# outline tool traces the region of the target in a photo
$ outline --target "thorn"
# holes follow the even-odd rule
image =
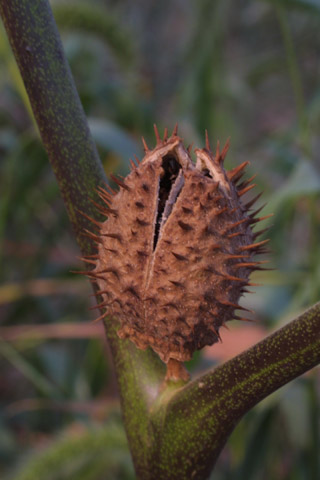
[[[187,151],[190,156],[194,142],[192,142],[192,143],[188,145],[187,150]]]
[[[211,149],[209,140],[207,128],[205,131],[205,143],[207,151],[211,152]]]
[[[90,278],[90,280],[95,281],[97,281],[94,279],[104,279],[104,277],[100,276],[93,271],[88,270],[86,271],[76,271],[70,270],[70,273],[75,274],[84,275]]]
[[[163,308],[173,308],[178,312],[179,316],[181,313],[178,307],[175,303],[171,302],[164,304],[159,308],[165,309]]]
[[[251,319],[240,317],[236,315],[232,317],[234,318],[233,319],[237,320],[242,321],[253,323],[258,323],[257,320]]]
[[[228,207],[225,207],[222,209],[217,213],[215,213],[215,216],[218,216],[226,212],[227,210],[228,212]]]
[[[154,131],[156,139],[156,142],[158,146],[161,142],[161,139],[159,134],[158,129],[156,124],[154,124],[153,127],[154,127]]]
[[[242,172],[233,179],[233,182],[236,187],[237,189],[239,184],[239,183],[243,176],[244,176],[245,172]]]
[[[217,163],[219,163],[220,149],[220,143],[218,139],[217,144],[214,160]]]
[[[112,174],[110,174],[110,178],[120,187],[128,191],[132,190],[130,189],[131,188],[127,186],[129,185],[127,185],[122,181]]]
[[[122,238],[120,234],[106,233],[102,233],[101,236],[110,237],[108,238],[113,238],[119,241],[119,243],[122,243]]]
[[[255,254],[256,255],[261,255],[273,253],[272,252],[270,249],[260,249],[256,251]]]
[[[84,275],[89,276],[90,272],[89,270],[84,271],[80,271],[70,270],[70,273],[80,275]]]
[[[172,135],[172,137],[177,136],[178,132],[178,123],[176,123],[173,130]]]
[[[110,187],[108,184],[104,184],[106,185],[106,190],[107,188],[110,192],[111,197],[116,195],[118,192]],[[109,193],[108,191],[107,193]]]
[[[269,218],[273,217],[275,215],[272,213],[267,215],[266,215],[262,217],[260,217],[256,219],[252,219],[250,223],[253,224],[260,222]]]
[[[90,238],[96,242],[101,244],[102,242],[101,236],[96,235],[89,231],[90,230],[84,229],[84,232],[81,232],[81,235],[85,236],[89,238]]]
[[[110,303],[109,301],[104,301],[106,302],[103,302],[94,306],[90,307],[89,306],[89,310],[93,310],[102,308],[107,306],[111,304]]]
[[[246,293],[253,294],[257,293],[255,291],[251,291],[246,288],[242,287],[244,288],[241,288],[241,293]]]
[[[179,219],[178,224],[182,230],[189,231],[193,230],[193,227],[190,225],[180,220]]]
[[[135,297],[140,300],[140,296],[136,290],[133,286],[130,286],[126,288],[123,291],[123,293],[129,292],[130,293]]]
[[[139,250],[137,250],[137,254],[142,257],[148,257],[149,255],[149,254],[143,251]]]
[[[118,254],[118,251],[110,248],[105,248],[107,247],[103,246],[104,250],[108,251],[114,254]]]
[[[177,287],[184,288],[184,287],[183,283],[176,281],[169,280],[169,282],[173,284],[173,285]]]
[[[137,217],[136,220],[136,221],[139,225],[143,227],[151,225],[150,224],[150,223],[144,220]]]
[[[143,147],[146,154],[149,150],[149,149],[145,140],[143,136],[142,135],[142,139]]]
[[[108,273],[112,273],[119,281],[120,277],[118,271],[114,268],[108,268],[104,269],[98,272],[97,273],[101,275],[101,274]],[[103,276],[102,278],[104,278]]]
[[[110,208],[105,208],[104,210],[108,216],[109,215],[111,214],[114,215],[116,218],[118,215],[118,210]]]
[[[91,199],[89,199],[90,201],[97,209],[102,215],[107,216],[110,214],[114,214],[116,217],[118,213],[117,210],[113,209],[108,207],[109,208],[104,207],[93,200]]]
[[[249,258],[250,256],[250,255],[229,254],[226,257],[226,259],[236,259]]]
[[[109,202],[112,202],[112,195],[103,188],[100,185],[95,191],[97,192],[101,199],[105,199]]]
[[[99,231],[103,223],[97,221],[85,213],[80,210],[76,207],[75,206],[75,210],[85,218],[98,227]]]
[[[223,163],[225,159],[230,146],[230,137],[229,137],[226,142],[224,147],[220,155],[220,157],[219,161],[221,164]]]
[[[251,163],[248,161],[246,161],[244,162],[238,166],[227,172],[227,175],[229,180],[233,180],[237,175],[239,173],[248,165]]]
[[[168,136],[168,129],[166,126],[164,130],[164,134],[163,141],[166,142],[167,142]]]
[[[267,239],[260,242],[254,243],[246,246],[240,247],[240,251],[244,251],[254,249],[263,245],[270,241],[270,239]]]
[[[247,280],[245,279],[230,275],[226,274],[222,275],[224,279],[232,281],[234,281],[246,283]]]
[[[247,180],[243,182],[239,185],[236,187],[240,189],[244,188],[250,184],[252,180],[254,180],[257,176],[257,174],[252,175],[248,180]]]
[[[263,205],[259,207],[259,208],[249,215],[250,218],[252,218],[258,214],[266,205],[266,203],[263,204]]]
[[[216,336],[220,342],[222,342],[221,337],[219,333],[214,327],[215,326],[211,325],[207,327],[216,335]]]
[[[131,168],[132,171],[136,170],[137,167],[133,160],[130,158],[129,161]]]
[[[254,233],[253,238],[255,239],[269,230],[271,230],[269,229],[273,226],[269,226]]]
[[[177,260],[182,261],[187,261],[188,259],[188,258],[182,255],[178,254],[174,252],[171,252]]]
[[[234,303],[227,301],[219,301],[220,304],[233,307],[233,308],[238,309],[252,313],[256,313],[254,311],[246,308]]]
[[[136,161],[138,166],[140,165],[140,161],[138,157],[134,154],[134,157]]]
[[[250,267],[255,268],[256,265],[264,264],[270,262],[267,260],[263,261],[251,262],[242,263],[238,263],[232,266],[235,268],[237,268]]]
[[[241,232],[234,232],[236,233],[228,234],[227,237],[231,239],[239,236],[245,236],[245,234]]]
[[[260,267],[256,267],[255,270],[260,271],[274,271],[277,269],[273,268],[268,268]]]
[[[107,290],[98,290],[98,291],[88,296],[92,297],[95,296],[99,296],[105,294],[109,296],[110,294],[111,293]]]
[[[97,323],[105,318],[108,314],[108,312],[106,312],[99,317],[91,322],[91,323],[95,324],[93,323]]]
[[[245,194],[256,186],[256,184],[251,184],[253,185],[250,185],[237,192],[238,197],[240,197]]]
[[[96,265],[96,262],[93,260],[88,259],[84,257],[76,257],[79,259],[84,262],[89,264]]]
[[[193,212],[193,210],[187,207],[182,206],[182,209],[184,213],[188,214],[192,214]]]
[[[247,210],[249,210],[252,205],[260,198],[263,193],[264,192],[260,192],[259,194],[250,201],[244,205],[244,208]]]
[[[222,233],[225,234],[230,230],[242,224],[251,221],[247,218],[245,218],[243,219],[238,221],[232,224],[228,225],[224,232]]]

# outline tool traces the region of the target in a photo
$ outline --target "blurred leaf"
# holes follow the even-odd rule
[[[90,4],[83,1],[77,2],[72,1],[67,3],[54,2],[52,6],[55,19],[60,29],[72,29],[79,30],[83,33],[90,33],[98,36],[106,42],[110,47],[119,60],[125,64],[133,59],[132,51],[133,39],[125,29],[120,24],[120,19],[113,16],[108,9],[99,4],[90,2]]]
[[[278,190],[272,197],[267,205],[266,210],[276,212],[280,207],[282,203],[304,196],[312,195],[320,193],[320,175],[310,162],[301,159],[291,174],[289,178]]]
[[[120,127],[110,121],[94,118],[89,118],[89,126],[94,139],[98,146],[108,151],[118,154],[127,164],[130,157],[141,152],[141,148],[133,137],[132,137]]]
[[[310,425],[308,421],[308,393],[305,388],[305,383],[298,381],[291,384],[285,389],[280,406],[286,420],[286,426],[289,431],[289,437],[295,447],[306,447],[308,443],[310,435]]]
[[[79,429],[72,433],[65,434],[56,439],[52,445],[43,451],[31,457],[29,461],[21,467],[20,473],[11,477],[11,480],[89,480],[100,478],[104,472],[103,478],[124,480],[134,478],[129,455],[127,448],[127,442],[124,431],[120,425],[111,422],[102,428],[90,428],[86,430]],[[121,473],[117,477],[117,471]]]
[[[261,411],[256,420],[255,425],[247,442],[245,456],[237,474],[233,478],[236,480],[251,480],[257,478],[256,476],[261,470],[261,464],[266,462],[266,454],[268,451],[268,443],[272,440],[271,432],[274,422],[272,421],[276,414],[276,407],[273,405],[265,410]]]

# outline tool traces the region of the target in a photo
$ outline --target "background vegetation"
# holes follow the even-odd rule
[[[161,130],[179,122],[181,136],[199,147],[204,143],[204,128],[208,129],[212,142],[231,136],[231,149],[227,161],[229,168],[250,159],[248,175],[257,173],[257,191],[264,190],[265,213],[274,212],[271,240],[273,271],[255,274],[254,281],[264,284],[242,301],[255,310],[260,326],[270,331],[320,299],[320,134],[320,73],[319,52],[320,2],[316,0],[239,1],[223,0],[140,2],[103,0],[51,1],[79,93],[106,170],[126,174],[130,155],[142,155],[140,134],[153,144],[152,124],[156,122]],[[95,317],[87,310],[93,303],[89,282],[70,273],[82,265],[57,186],[33,121],[27,98],[2,27],[0,33],[0,366],[0,476],[11,479],[76,480],[129,479],[134,477],[121,421],[110,357],[101,327],[87,323]],[[317,480],[320,476],[319,389],[319,370],[315,370],[282,389],[260,404],[241,421],[224,450],[215,471],[215,479]],[[195,371],[217,362],[213,347],[196,356],[190,367]],[[233,322],[231,332],[242,328]]]

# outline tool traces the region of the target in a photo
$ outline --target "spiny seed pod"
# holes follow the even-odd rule
[[[217,149],[213,155],[206,133],[206,149],[195,149],[196,165],[192,162],[189,150],[185,148],[175,129],[169,139],[166,131],[162,140],[155,126],[157,144],[153,150],[149,150],[144,140],[145,156],[137,165],[131,161],[132,172],[124,179],[111,178],[121,187],[117,193],[107,186],[108,191],[100,188],[99,195],[106,205],[104,212],[108,218],[100,227],[99,237],[93,236],[99,242],[98,253],[94,268],[88,275],[97,282],[103,302],[99,306],[107,308],[102,318],[108,315],[118,318],[122,324],[118,332],[120,338],[130,338],[138,348],[144,349],[150,346],[166,364],[171,360],[181,362],[191,359],[194,351],[219,341],[219,328],[232,319],[242,319],[234,313],[236,309],[247,310],[238,304],[239,299],[246,290],[251,272],[256,269],[261,269],[260,262],[252,260],[255,255],[265,253],[264,246],[267,240],[256,242],[256,238],[261,232],[254,233],[251,227],[264,218],[257,218],[248,211],[260,195],[246,204],[242,204],[242,196],[255,186],[250,183],[252,178],[239,184],[248,161],[230,171],[225,171],[223,164],[228,148],[228,142],[221,152]]]

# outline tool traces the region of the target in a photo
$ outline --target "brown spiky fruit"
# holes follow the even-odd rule
[[[189,152],[175,130],[169,139],[166,131],[162,140],[155,126],[157,146],[151,151],[144,140],[145,156],[137,165],[131,161],[132,172],[124,179],[111,178],[121,187],[117,193],[109,188],[99,190],[100,197],[106,205],[104,212],[109,218],[101,224],[100,233],[95,238],[99,244],[97,259],[91,260],[96,265],[88,275],[98,283],[100,296],[104,299],[100,306],[106,308],[105,316],[116,317],[120,320],[121,326],[118,333],[121,338],[130,338],[138,348],[144,349],[150,346],[171,369],[169,376],[180,375],[177,362],[189,361],[194,351],[215,343],[219,338],[219,328],[228,321],[239,317],[235,313],[236,309],[246,310],[238,305],[239,297],[246,291],[251,272],[260,266],[253,256],[265,252],[264,245],[266,241],[256,242],[252,226],[259,221],[254,214],[248,212],[254,201],[242,203],[243,195],[253,187],[249,180],[238,185],[248,161],[230,171],[225,171],[223,164],[228,148],[228,142],[220,153],[218,144],[216,152],[212,153],[207,135],[205,149],[196,149],[196,165],[192,161]]]

